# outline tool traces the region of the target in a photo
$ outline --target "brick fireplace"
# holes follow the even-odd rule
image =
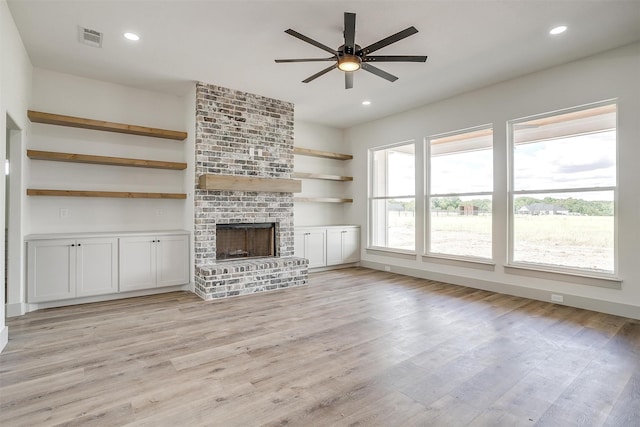
[[[307,284],[307,259],[293,257],[293,193],[274,191],[246,191],[201,189],[200,178],[204,174],[242,179],[258,178],[267,183],[290,179],[293,172],[293,105],[289,103],[199,82],[196,86],[196,107],[195,218],[195,291],[202,299],[210,300]],[[237,224],[273,224],[273,256],[242,257],[218,259],[217,230],[223,223],[227,230]],[[231,249],[239,254],[246,249]]]

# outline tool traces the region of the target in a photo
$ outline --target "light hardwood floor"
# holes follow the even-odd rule
[[[206,303],[189,293],[183,292],[38,311],[8,321],[10,342],[0,357],[0,426],[79,425],[210,426],[323,426],[327,425],[392,426],[573,426],[640,426],[640,321],[360,268],[313,273],[308,287]]]

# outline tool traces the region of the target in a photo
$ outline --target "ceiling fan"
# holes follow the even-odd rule
[[[355,13],[344,12],[344,44],[336,49],[331,48],[289,28],[284,32],[332,54],[329,58],[281,59],[275,59],[276,63],[334,61],[337,62],[302,81],[308,83],[336,68],[345,72],[345,89],[353,88],[353,75],[355,71],[362,69],[392,82],[399,78],[372,65],[371,62],[425,62],[428,56],[405,56],[389,56],[369,55],[380,49],[414,34],[419,31],[412,26],[367,46],[363,48],[355,43],[355,23],[356,17]]]

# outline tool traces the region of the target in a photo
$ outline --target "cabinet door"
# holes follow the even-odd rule
[[[360,232],[359,228],[355,227],[352,227],[342,230],[342,263],[349,263],[358,262],[360,259]]]
[[[347,227],[343,228],[331,228],[327,229],[327,265],[334,265],[358,262],[360,258],[359,247],[359,228],[355,227]]]
[[[305,251],[306,257],[309,261],[309,268],[323,267],[327,265],[326,260],[326,229],[308,229],[305,234]]]
[[[302,230],[294,230],[294,256],[302,258],[306,258],[306,251],[305,245],[306,237],[305,239],[306,231]]]
[[[157,286],[162,286],[181,285],[189,283],[189,248],[187,235],[167,235],[156,237],[157,265]]]
[[[76,288],[78,297],[115,293],[118,291],[118,287],[117,268],[118,264],[117,255],[117,238],[97,238],[95,239],[80,239],[76,241]]]
[[[124,237],[119,239],[119,285],[120,291],[126,291],[153,288],[156,287],[156,245],[154,237],[146,236],[141,237]]]
[[[28,285],[27,296],[27,301],[31,303],[51,301],[76,297],[76,276],[75,272],[76,264],[76,249],[74,240],[67,239],[55,240],[29,241],[27,245],[27,281]]]
[[[327,265],[335,265],[343,263],[342,242],[343,230],[330,228],[327,231],[327,240],[326,245],[327,251]]]

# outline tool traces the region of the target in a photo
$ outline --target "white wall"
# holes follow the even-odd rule
[[[183,112],[184,126],[183,130],[187,132],[188,136],[184,143],[184,153],[187,164],[187,168],[184,173],[184,189],[187,194],[187,200],[184,204],[183,220],[183,224],[181,228],[190,232],[190,278],[195,277],[195,245],[194,241],[195,217],[194,195],[195,157],[196,114],[196,86],[195,82],[189,92],[183,96]],[[191,291],[194,291],[193,279],[189,283]]]
[[[19,155],[24,152],[24,132],[28,125],[26,115],[30,90],[32,66],[6,3],[2,0],[0,4],[0,135],[0,159],[5,159],[7,126],[13,127],[10,133],[12,144],[11,151]],[[22,247],[22,231],[20,225],[20,217],[21,205],[23,198],[19,194],[13,194],[13,187],[10,208],[18,216],[14,215],[9,230],[9,247],[11,251],[9,255],[10,280],[19,283],[22,279],[22,275],[24,263]],[[5,292],[2,290],[0,298],[0,351],[5,347],[8,337],[8,330],[5,325]],[[4,180],[0,184],[0,211],[2,215],[1,222],[5,223],[5,185]],[[12,179],[19,189],[20,183],[19,167],[12,170]],[[0,255],[0,276],[4,282],[4,256],[4,245]],[[9,298],[16,297],[15,288],[10,287],[15,283],[10,283]],[[0,242],[5,240],[4,227],[0,229]],[[17,292],[19,297],[21,290],[18,286]],[[13,174],[18,171],[18,175]]]
[[[185,171],[178,171],[43,161],[27,159],[26,149],[181,162],[186,162],[193,168],[193,112],[195,107],[193,93],[183,97],[135,89],[114,84],[31,67],[23,74],[25,91],[32,94],[23,100],[18,109],[22,123],[28,128],[20,149],[22,164],[21,212],[22,224],[18,246],[21,260],[20,277],[9,284],[8,315],[13,316],[24,314],[26,310],[23,239],[26,235],[50,233],[136,231],[193,229],[193,175]],[[178,141],[33,123],[26,118],[27,109],[52,113],[175,130],[187,130],[190,136],[184,141]],[[58,197],[25,196],[26,188],[187,193],[187,200]],[[61,215],[63,208],[67,213],[66,218]],[[12,86],[19,81],[13,76]]]
[[[32,98],[29,108],[33,110],[131,124],[177,130],[186,130],[185,100],[181,97],[136,89],[36,68],[33,73]],[[28,234],[94,231],[119,231],[183,229],[185,224],[186,204],[193,200],[86,198],[32,196],[27,198],[28,214],[26,220]],[[192,187],[185,187],[185,171],[178,171],[29,160],[28,188],[119,191],[164,192],[189,192]],[[185,162],[188,142],[32,123],[28,140],[28,149],[168,161]],[[60,214],[60,209],[66,209],[69,215],[63,218]]]
[[[345,138],[353,153],[352,174],[358,177],[353,193],[357,197],[347,215],[351,222],[360,224],[366,230],[367,206],[367,157],[369,148],[407,140],[416,140],[421,147],[423,139],[427,136],[489,123],[494,123],[494,162],[495,167],[493,211],[495,271],[434,262],[424,262],[419,256],[411,260],[371,253],[363,249],[363,264],[379,269],[384,265],[391,265],[393,271],[449,281],[453,283],[541,299],[549,301],[551,291],[564,294],[566,304],[640,318],[640,184],[640,169],[637,165],[640,154],[640,44],[635,44],[461,95],[390,117],[346,130]],[[621,289],[611,289],[570,282],[556,278],[526,277],[505,272],[508,209],[506,196],[507,184],[506,158],[507,154],[506,127],[507,120],[618,97],[619,187],[617,213],[619,228],[618,240],[619,260],[619,275],[623,280]],[[418,194],[423,194],[422,177],[425,171],[420,171],[417,181]],[[366,248],[367,233],[363,232],[362,248]],[[423,250],[423,244],[418,240],[419,255]]]
[[[351,154],[351,147],[344,145],[343,130],[318,124],[295,120],[295,146],[317,150]],[[345,210],[345,204],[339,203],[307,202],[295,202],[294,217],[295,226],[330,225],[339,225],[344,224]],[[327,197],[352,198],[351,191],[354,183],[349,182],[309,179],[304,179],[302,183],[302,193],[294,195],[298,197]],[[294,159],[294,171],[299,172],[317,173],[343,176],[348,174],[350,160],[344,161],[297,155]]]

